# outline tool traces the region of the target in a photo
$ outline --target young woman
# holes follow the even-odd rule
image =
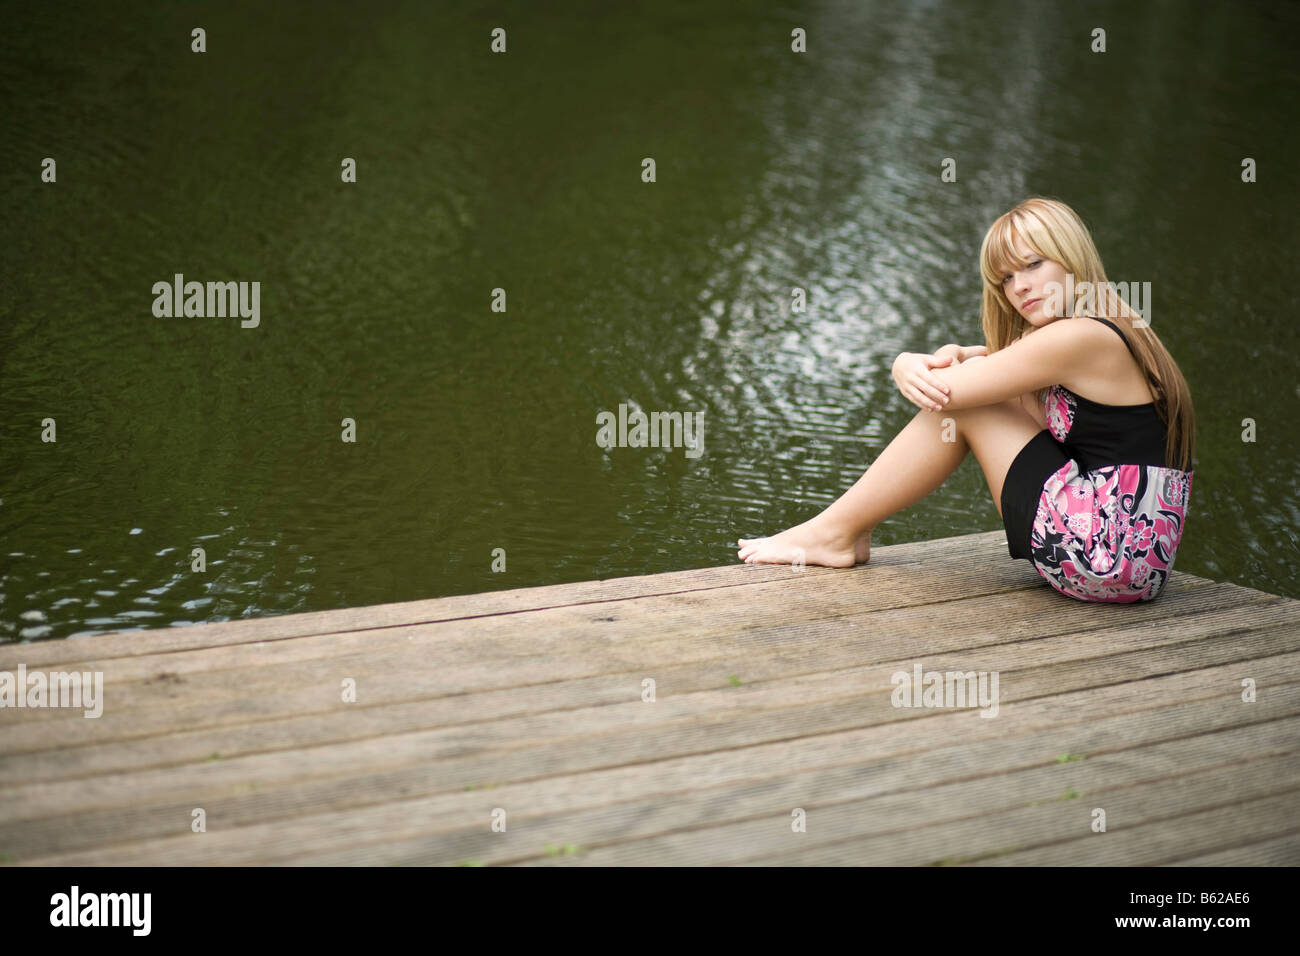
[[[848,491],[816,517],[771,538],[740,539],[738,556],[747,563],[803,563],[845,568],[869,560],[871,532],[879,522],[936,490],[973,449],[1003,520],[1011,557],[1025,559],[1060,593],[1085,601],[1128,602],[1154,600],[1164,587],[1182,537],[1193,475],[1194,413],[1189,388],[1177,365],[1155,333],[1120,297],[1095,294],[1110,287],[1087,227],[1072,209],[1055,199],[1030,198],[994,221],[980,250],[984,347],[945,346],[932,356],[904,352],[894,363],[893,376],[904,396],[922,409]],[[1090,282],[1098,314],[1077,307],[1086,303]],[[1075,301],[1063,298],[1072,287]]]

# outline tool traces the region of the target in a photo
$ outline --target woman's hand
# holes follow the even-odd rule
[[[933,354],[934,359],[942,359],[951,355],[954,360],[954,364],[959,364],[963,361],[965,357],[963,348],[954,344],[950,344],[942,347]]]
[[[929,369],[950,366],[957,362],[958,355],[949,350],[959,348],[955,346],[946,346],[934,355],[919,353],[901,353],[893,365],[893,377],[904,397],[924,410],[938,411],[948,399],[948,388]]]
[[[933,354],[938,359],[950,355],[955,356],[955,364],[960,364],[974,357],[987,357],[988,353],[987,347],[982,345],[965,347],[950,344],[942,347]]]

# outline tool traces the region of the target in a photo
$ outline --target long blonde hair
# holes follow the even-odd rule
[[[1068,205],[1053,199],[1035,197],[1026,200],[998,218],[987,231],[980,250],[980,265],[983,282],[981,322],[989,355],[1006,347],[1034,328],[1007,300],[1001,278],[1029,264],[1015,253],[1016,237],[1041,257],[1060,263],[1074,278],[1076,302],[1063,302],[1065,314],[1074,316],[1082,294],[1078,290],[1082,281],[1110,289],[1099,255],[1085,223]],[[1195,439],[1195,416],[1189,387],[1176,362],[1149,324],[1138,327],[1116,322],[1139,364],[1153,394],[1155,409],[1167,429],[1166,464],[1184,471],[1191,470]],[[1109,311],[1099,310],[1104,318],[1141,319],[1120,295],[1109,295]],[[1040,405],[1046,394],[1045,388],[1036,393]]]

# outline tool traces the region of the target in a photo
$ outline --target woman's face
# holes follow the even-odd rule
[[[1006,275],[1002,278],[1002,290],[1013,308],[1027,321],[1036,327],[1042,327],[1061,317],[1048,312],[1049,305],[1059,304],[1063,309],[1066,305],[1063,301],[1066,271],[1060,263],[1047,259],[1033,251],[1017,237],[1013,248],[1019,257],[1027,262],[1023,269]],[[1050,283],[1057,283],[1056,303],[1050,303],[1051,294],[1048,288]]]

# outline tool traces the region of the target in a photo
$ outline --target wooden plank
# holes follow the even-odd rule
[[[438,653],[444,663],[459,649],[472,661],[534,655],[539,641],[547,641],[547,649],[567,646],[574,638],[598,640],[597,648],[639,627],[670,640],[695,634],[711,634],[806,621],[877,615],[872,621],[926,624],[975,632],[1006,627],[1005,639],[1042,636],[1052,631],[1024,616],[1038,612],[1045,597],[1049,606],[1062,600],[1047,593],[972,592],[939,602],[901,600],[911,595],[876,587],[863,589],[859,580],[812,580],[801,574],[787,579],[713,593],[619,599],[597,608],[567,606],[524,614],[486,617],[140,655],[127,658],[84,659],[64,665],[69,669],[102,670],[115,681],[150,681],[165,673],[183,679],[198,672],[250,667],[265,671],[270,666],[316,660],[373,659],[387,652]],[[1237,606],[1286,600],[1252,590],[1197,579],[1160,602],[1123,608],[1100,604],[1083,604],[1071,609],[1070,626],[1082,628],[1121,617],[1131,623],[1151,623],[1219,601]],[[928,587],[918,596],[932,598]]]
[[[1238,840],[1232,847],[1191,857],[1182,857],[1166,861],[1159,865],[1185,867],[1208,866],[1300,866],[1300,827],[1282,836],[1242,843]]]
[[[1283,753],[1294,746],[1300,718],[1286,721],[1252,726],[1199,738],[1089,755],[1086,773],[1080,764],[1053,764],[1044,734],[1033,745],[1041,765],[1015,772],[990,774],[975,794],[970,757],[956,746],[931,754],[835,767],[666,795],[661,793],[615,804],[576,808],[561,803],[546,812],[532,813],[531,792],[511,799],[499,792],[487,795],[498,806],[513,808],[508,834],[489,832],[490,808],[482,805],[473,826],[432,830],[430,816],[389,805],[349,820],[351,847],[330,827],[330,849],[312,854],[313,865],[447,865],[464,858],[491,864],[539,857],[546,844],[592,847],[743,818],[779,817],[788,824],[792,807],[803,807],[811,816],[827,805],[881,794],[935,790],[946,795],[942,813],[958,818],[1028,802],[1055,800],[1070,787],[1133,784],[1165,775]],[[323,842],[304,829],[296,846],[282,833],[255,841],[245,838],[238,849],[232,840],[217,850],[220,856],[267,864],[297,857]],[[1111,744],[1125,744],[1123,725],[1113,722]],[[345,822],[318,820],[320,826]],[[958,781],[944,788],[939,781]],[[416,835],[421,823],[427,831]]]
[[[790,578],[790,567],[771,565],[746,565],[738,562],[734,565],[452,596],[360,608],[342,609],[165,629],[141,629],[62,640],[0,645],[0,670],[13,670],[20,662],[32,667],[270,640],[434,622],[584,604],[601,604],[613,600],[742,586]],[[800,573],[816,577],[859,575],[880,567],[894,568],[921,563],[941,552],[950,560],[973,563],[1000,556],[1004,560],[985,570],[994,573],[997,587],[1037,587],[1041,579],[1026,563],[1007,560],[1005,540],[1001,531],[896,545],[874,551],[870,564],[854,569],[808,568]]]
[[[105,673],[105,716],[89,721],[76,712],[47,709],[8,728],[0,750],[12,756],[0,771],[0,787],[18,779],[50,779],[96,771],[92,749],[116,741],[137,741],[136,756],[126,767],[171,763],[166,747],[189,745],[173,759],[196,759],[370,736],[378,729],[371,709],[422,701],[411,713],[427,715],[422,727],[388,727],[387,732],[464,724],[468,710],[478,720],[639,700],[640,679],[649,674],[678,693],[719,687],[729,673],[740,673],[747,684],[841,667],[904,661],[960,650],[971,654],[1013,641],[1067,655],[1075,648],[1097,654],[1157,645],[1238,626],[1245,617],[1253,628],[1300,619],[1300,603],[1271,598],[1260,604],[1238,605],[1250,592],[1207,587],[1185,591],[1174,613],[1128,620],[1111,613],[1083,614],[1071,619],[1072,634],[1025,641],[1024,625],[1001,619],[1005,598],[972,599],[959,609],[920,616],[894,610],[823,620],[813,611],[761,619],[767,623],[750,627],[751,618],[730,617],[731,624],[628,625],[627,636],[614,637],[598,623],[567,630],[553,640],[511,632],[494,642],[495,621],[468,621],[454,640],[409,641],[403,652],[298,663],[272,668],[227,669],[163,681],[115,682]],[[343,677],[356,679],[363,704],[345,704],[338,698]],[[242,750],[237,732],[202,735],[202,729],[242,727],[253,749]],[[158,744],[157,736],[166,735],[176,744]]]
[[[921,759],[897,757],[888,762],[830,767],[761,782],[740,779],[729,786],[695,789],[676,794],[642,794],[638,799],[596,807],[575,807],[562,791],[552,794],[545,809],[503,790],[480,797],[471,821],[436,830],[437,813],[424,804],[405,801],[360,811],[166,839],[35,859],[41,865],[141,865],[162,860],[169,865],[206,865],[218,862],[266,865],[291,861],[305,865],[449,865],[462,860],[489,863],[548,863],[545,846],[573,844],[583,847],[584,862],[601,864],[600,855],[634,853],[638,863],[651,862],[639,845],[674,846],[672,863],[689,864],[715,860],[722,842],[729,862],[783,862],[781,855],[810,841],[814,857],[828,843],[870,834],[905,845],[914,830],[950,824],[979,827],[979,821],[1029,808],[1042,810],[1056,840],[1087,830],[1093,799],[1110,808],[1114,794],[1144,783],[1166,795],[1190,786],[1199,799],[1222,799],[1209,784],[1196,784],[1199,774],[1229,774],[1244,765],[1257,785],[1244,792],[1300,786],[1300,764],[1293,749],[1300,718],[1286,720],[1145,746],[1095,753],[1082,762],[1054,763],[1052,746],[1039,746],[1035,762],[1018,771],[976,775],[959,745]],[[492,807],[508,808],[510,825],[504,834],[490,831]],[[808,812],[808,834],[790,833],[791,810],[797,806]],[[1124,747],[1124,726],[1112,720],[1110,742]],[[900,848],[893,862],[938,862],[908,858]],[[692,839],[704,849],[701,858],[691,858]],[[1281,757],[1277,767],[1262,769],[1269,759]]]
[[[47,864],[452,863],[463,857],[535,865],[677,859],[698,863],[830,862],[879,855],[902,862],[1060,861],[1064,854],[1158,865],[1174,855],[1212,860],[1290,858],[1300,780],[1300,602],[1179,573],[1155,604],[1115,606],[1069,601],[1049,589],[1029,566],[1008,560],[1001,531],[877,549],[868,567],[838,570],[746,565],[458,596],[377,607],[0,647],[0,669],[97,670],[105,674],[105,717],[90,721],[56,708],[0,711],[0,860]],[[998,717],[990,721],[967,709],[895,708],[889,676],[916,663],[928,671],[996,671],[1001,679]],[[1100,799],[1123,831],[1093,835],[1068,813]],[[512,814],[508,834],[490,832],[487,814],[499,804]],[[1198,823],[1200,842],[1180,838],[1189,820],[1217,811],[1220,827]],[[342,677],[357,679],[362,703],[346,706],[337,698]],[[548,857],[546,842],[588,846],[577,859]],[[790,833],[792,806],[810,809],[810,833]],[[640,701],[640,681],[650,675],[659,683],[656,704]],[[189,832],[195,805],[208,811],[209,833]],[[1258,681],[1259,702],[1239,700],[1244,676]],[[956,857],[929,857],[945,841],[962,849]],[[1087,760],[1056,762],[1061,753],[1086,753]]]
[[[225,794],[255,778],[262,787],[283,786],[324,777],[386,771],[483,750],[500,752],[505,765],[525,747],[568,741],[582,742],[585,759],[624,762],[717,748],[720,742],[744,747],[775,736],[814,735],[865,724],[911,719],[925,711],[904,712],[892,706],[890,675],[915,663],[916,658],[770,681],[763,685],[666,696],[651,706],[641,702],[636,683],[629,687],[624,705],[574,708],[557,712],[209,762],[46,783],[16,784],[0,788],[0,821],[134,804],[145,795],[167,800],[196,800]],[[1036,654],[1038,642],[929,657],[926,669],[1022,671],[1021,675],[999,687],[1004,704],[1035,696],[1250,659],[1299,656],[1300,627],[1285,625],[1114,655],[1101,659],[1018,666],[1008,654]]]
[[[371,803],[393,803],[401,821],[420,821],[432,828],[481,826],[483,815],[500,800],[517,809],[522,801],[533,814],[560,805],[589,817],[599,806],[658,793],[656,801],[675,808],[686,794],[730,783],[775,784],[812,769],[894,760],[894,768],[925,768],[938,775],[927,780],[959,779],[1051,762],[1061,753],[1093,754],[1110,749],[1189,736],[1188,726],[1204,733],[1300,713],[1300,654],[1253,668],[1268,692],[1256,705],[1244,706],[1224,697],[1222,690],[1240,671],[1235,665],[1161,677],[1138,685],[1146,692],[1135,697],[1132,683],[1008,704],[995,721],[953,711],[809,738],[789,737],[759,746],[703,752],[653,763],[595,769],[582,741],[507,755],[522,766],[505,770],[501,756],[484,755],[413,767],[399,775],[379,773],[344,782],[345,788],[358,783],[371,790]],[[339,830],[355,825],[370,833],[379,825],[360,800],[341,805],[339,788],[324,782],[280,790],[246,792],[227,799],[199,797],[209,815],[211,836],[249,826],[257,853],[297,834],[308,843],[299,852],[347,835]],[[177,834],[167,851],[184,853],[200,845],[188,842],[191,803],[151,806],[144,798],[135,807],[0,824],[0,847],[20,857]],[[102,851],[114,859],[129,860],[130,845]],[[499,782],[493,790],[463,792],[466,784]],[[344,810],[322,823],[308,814]],[[572,775],[558,776],[565,764],[581,767]]]
[[[217,753],[224,759],[280,749],[309,746],[571,709],[628,703],[646,670],[677,695],[726,687],[726,674],[741,672],[746,686],[870,663],[884,665],[963,650],[974,653],[962,628],[917,632],[912,626],[887,639],[865,637],[873,628],[843,629],[853,637],[823,640],[817,631],[774,649],[734,651],[721,659],[679,649],[663,657],[638,643],[641,670],[630,672],[622,662],[613,673],[588,677],[592,663],[566,656],[549,659],[527,686],[477,691],[471,699],[457,694],[421,700],[423,676],[416,677],[408,691],[415,700],[313,713],[306,703],[286,716],[255,723],[210,725],[227,716],[220,704],[185,703],[143,712],[133,731],[143,725],[156,732],[146,737],[127,737],[123,727],[113,726],[113,733],[90,738],[84,718],[20,725],[11,731],[0,783],[37,782],[204,760]],[[998,652],[999,667],[1069,659],[1098,653],[1157,647],[1213,634],[1221,621],[1235,618],[1239,610],[1230,605],[1203,619],[1170,618],[1143,629],[1112,627],[1030,642]],[[394,680],[388,690],[394,698],[405,684]],[[309,691],[290,690],[290,696],[311,696]],[[232,708],[229,719],[236,720],[241,712]],[[175,731],[176,724],[192,729]]]
[[[1057,601],[1061,600],[1025,562],[1009,561],[1002,532],[987,533],[897,545],[874,550],[870,564],[850,569],[807,568],[796,575],[789,566],[740,564],[678,572],[481,593],[367,607],[173,628],[145,629],[59,640],[0,645],[0,670],[14,670],[20,662],[28,667],[73,666],[116,658],[399,627],[578,606],[596,610],[601,605],[632,598],[681,595],[799,579],[901,596],[893,605],[933,603],[964,596],[1020,590]],[[1163,602],[1181,588],[1210,582],[1206,579],[1175,571],[1164,594],[1153,605]]]
[[[1295,832],[1300,809],[1300,789],[1257,799],[1245,799],[1245,795],[1283,781],[1289,784],[1300,775],[1300,752],[1274,760],[1244,763],[1217,776],[1225,789],[1215,806],[1188,813],[1186,801],[1178,801],[1179,812],[1168,818],[1121,828],[1108,824],[1108,833],[1093,836],[1114,837],[1105,847],[1095,840],[1077,839],[1028,851],[1006,854],[980,862],[989,865],[1026,866],[1046,865],[1047,860],[1057,861],[1050,865],[1094,866],[1099,865],[1146,866],[1166,864],[1188,854],[1232,851],[1244,841],[1270,838]],[[1131,802],[1125,801],[1123,806],[1132,813]]]
[[[1051,800],[1044,804],[932,824],[925,822],[939,812],[939,793],[903,794],[821,808],[814,835],[790,833],[789,818],[772,817],[600,847],[574,857],[554,858],[541,854],[515,865],[583,865],[587,866],[690,865],[703,859],[715,864],[818,866],[876,865],[881,866],[953,865],[972,855],[984,864],[999,862],[1010,848],[1060,840],[1064,833],[1079,832],[1088,835],[1038,853],[1039,865],[1120,865],[1134,836],[1126,828],[1175,816],[1187,838],[1194,839],[1197,826],[1208,833],[1197,842],[1224,845],[1243,835],[1275,835],[1292,826],[1300,800],[1300,763],[1293,753],[1144,785],[1101,790],[1067,801]],[[1110,829],[1105,835],[1090,833],[1091,809],[1100,804],[1107,810]],[[1116,829],[1121,818],[1126,830]]]

